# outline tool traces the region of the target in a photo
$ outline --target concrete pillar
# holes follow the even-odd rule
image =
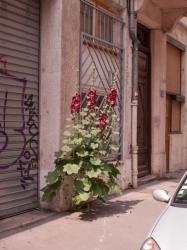
[[[152,130],[151,132],[152,150],[151,159],[152,169],[152,173],[157,175],[162,176],[166,169],[166,160],[165,143],[165,139],[166,105],[166,35],[160,30],[153,30],[151,35],[152,49],[151,53],[152,63],[151,65],[152,69],[152,77],[151,83],[152,81],[151,92],[152,103],[151,126]]]
[[[41,74],[40,85],[40,112],[41,116],[40,125],[40,189],[45,185],[45,181],[44,177],[49,171],[54,169],[54,152],[60,149],[62,144],[64,128],[65,127],[66,119],[70,113],[69,107],[72,96],[75,91],[75,86],[77,82],[77,71],[79,68],[79,49],[80,19],[80,1],[70,0],[43,0],[41,9],[41,69],[40,76]]]
[[[128,21],[127,8],[123,13],[123,17],[126,24],[124,28],[124,46],[123,44],[124,51],[123,78],[124,78],[123,85],[123,98],[124,96],[123,105],[123,110],[122,108],[123,113],[122,117],[123,117],[123,133],[122,154],[122,160],[123,164],[121,166],[119,180],[120,178],[120,186],[124,189],[128,187],[128,186],[132,186],[132,173],[131,146],[131,107],[132,85],[132,42],[129,36],[128,25]]]
[[[61,124],[60,114],[61,114],[61,87],[62,73],[61,71],[62,65],[62,1],[58,0],[50,1],[52,0],[45,0],[41,2],[41,61],[40,84],[40,115],[41,113],[40,122],[40,188],[45,185],[45,181],[44,177],[49,171],[53,169],[54,152],[58,150],[60,146]]]

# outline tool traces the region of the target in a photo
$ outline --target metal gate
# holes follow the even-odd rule
[[[112,78],[116,78],[116,85],[119,94],[118,103],[118,107],[115,111],[118,118],[118,123],[114,129],[119,132],[119,136],[115,136],[115,141],[122,150],[122,113],[123,103],[122,105],[123,96],[123,33],[124,23],[122,19],[115,16],[111,13],[100,7],[97,7],[93,4],[88,3],[87,1],[81,0],[81,39],[80,46],[81,44],[80,53],[80,87],[82,95],[82,106],[84,106],[86,99],[86,93],[90,86],[94,85],[97,92],[97,103],[99,107],[101,107],[105,96],[112,84]],[[117,157],[116,155],[111,155],[111,160]],[[118,157],[120,157],[121,152],[119,152]]]
[[[38,161],[39,121],[38,117],[39,111],[39,103],[38,98],[39,88],[38,84],[39,72],[39,0],[1,0],[0,3],[0,218],[6,217],[37,207],[38,193],[37,187],[38,177]]]

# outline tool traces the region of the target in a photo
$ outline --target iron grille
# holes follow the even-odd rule
[[[103,98],[109,90],[112,83],[112,79],[115,75],[117,81],[116,86],[118,90],[119,96],[118,101],[118,105],[115,111],[118,117],[118,122],[117,126],[115,130],[120,132],[120,136],[115,136],[116,141],[122,149],[122,117],[123,85],[122,87],[123,79],[123,32],[124,24],[122,19],[118,18],[104,10],[96,7],[92,4],[88,3],[87,1],[81,0],[81,14],[80,57],[80,86],[82,101],[82,108],[85,104],[86,93],[90,86],[93,86],[93,68],[95,71],[94,84],[98,95],[97,100],[97,104],[100,108],[103,102]],[[119,157],[121,154],[121,149],[118,155]],[[113,158],[115,156],[110,156]]]

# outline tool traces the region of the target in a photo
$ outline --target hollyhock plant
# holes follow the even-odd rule
[[[60,189],[64,184],[64,180],[68,175],[73,179],[74,191],[72,198],[75,205],[80,205],[94,199],[102,199],[106,197],[108,193],[120,191],[120,189],[117,183],[118,170],[119,162],[108,162],[106,159],[114,153],[114,151],[120,151],[113,139],[116,133],[113,129],[117,120],[115,113],[115,108],[117,104],[118,93],[116,87],[112,86],[104,99],[101,107],[97,107],[96,101],[97,97],[96,91],[93,86],[88,90],[86,103],[86,107],[81,109],[80,104],[80,94],[78,93],[72,98],[71,109],[71,114],[73,114],[71,122],[67,127],[71,131],[64,131],[64,137],[63,146],[56,154],[54,171],[48,173],[46,177],[47,184],[42,191],[44,192],[43,197],[44,200],[49,202],[54,199]],[[73,119],[77,113],[77,119]]]

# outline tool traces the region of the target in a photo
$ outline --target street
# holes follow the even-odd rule
[[[18,250],[22,249],[27,250],[46,250],[50,249],[57,250],[137,250],[139,249],[148,231],[157,217],[165,206],[165,204],[154,201],[152,197],[152,191],[156,189],[165,189],[172,193],[173,193],[178,182],[178,179],[165,179],[167,180],[157,181],[145,185],[136,190],[127,190],[122,196],[108,200],[106,204],[103,204],[99,202],[92,207],[90,212],[76,212],[50,221],[46,223],[18,233],[0,240],[0,250]]]

